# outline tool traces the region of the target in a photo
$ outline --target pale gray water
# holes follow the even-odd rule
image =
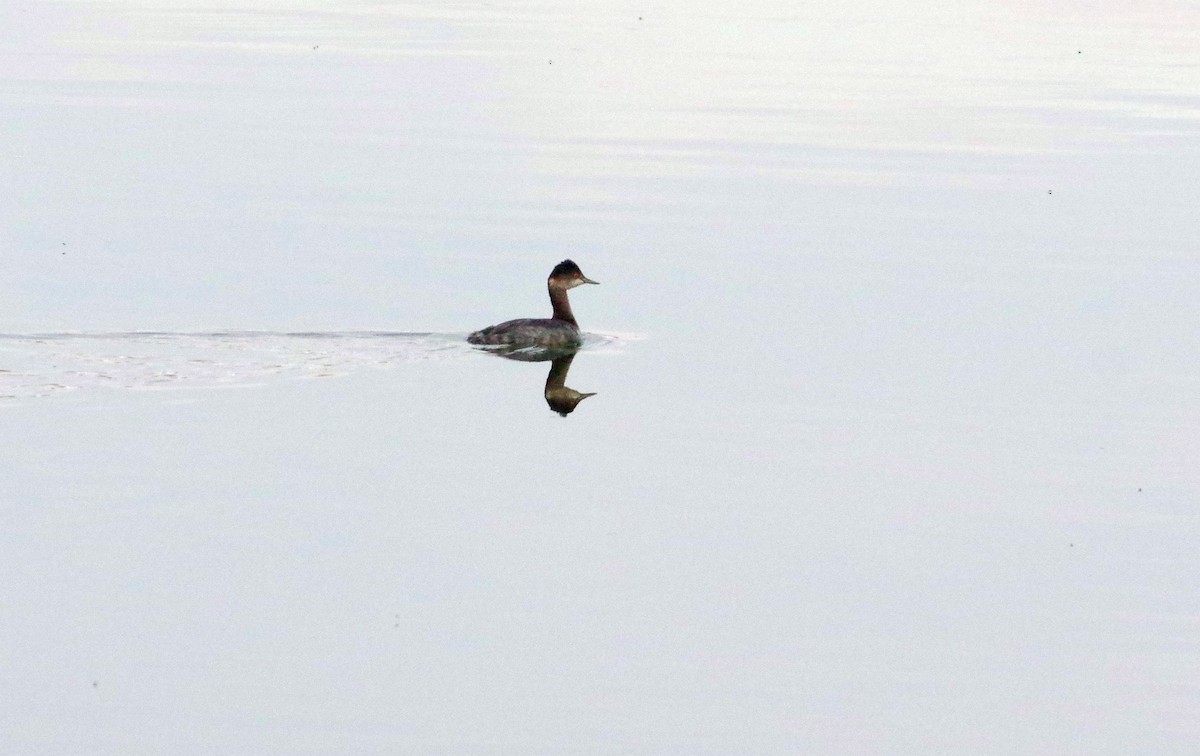
[[[1195,177],[1200,174],[1200,9],[1188,3],[853,4],[573,3],[67,2],[5,5],[0,60],[0,414],[5,452],[0,468],[0,751],[7,753],[1189,753],[1200,738],[1199,381],[1193,344],[1200,311]],[[595,394],[564,419],[543,396],[550,364],[498,359],[460,341],[470,330],[513,317],[548,315],[543,278],[568,255],[604,285],[572,293],[575,312],[592,339],[571,365],[567,387]]]
[[[263,385],[275,380],[305,377],[330,378],[362,370],[384,370],[408,363],[442,359],[477,358],[487,353],[469,346],[461,334],[404,333],[363,331],[288,333],[250,332],[177,333],[159,332],[30,334],[25,336],[0,333],[0,408],[17,404],[18,400],[96,389],[166,389]],[[590,354],[617,351],[637,336],[588,334],[584,344]],[[525,350],[511,356],[512,360],[525,358]],[[527,358],[545,359],[535,350]]]

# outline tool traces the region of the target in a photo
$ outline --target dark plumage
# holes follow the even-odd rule
[[[557,347],[577,345],[582,342],[577,322],[572,312],[567,294],[567,290],[583,284],[599,284],[584,275],[576,263],[568,259],[555,266],[547,280],[547,287],[553,310],[550,319],[517,319],[490,326],[473,333],[467,339],[471,344]]]

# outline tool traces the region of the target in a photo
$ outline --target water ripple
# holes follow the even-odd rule
[[[466,358],[481,352],[465,342],[463,334],[370,331],[284,332],[250,331],[177,332],[141,331],[19,334],[0,334],[0,401],[41,397],[88,389],[121,389],[144,390],[261,385],[272,381],[305,378],[328,378],[365,370],[393,368],[412,363]],[[588,334],[585,349],[605,351],[637,336]]]

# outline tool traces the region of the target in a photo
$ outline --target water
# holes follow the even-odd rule
[[[0,411],[7,454],[0,465],[1,749],[13,753],[812,752],[1188,753],[1200,735],[1197,563],[1200,421],[1192,332],[1200,316],[1193,184],[1200,165],[1200,68],[1193,50],[1199,12],[1188,3],[964,5],[662,3],[173,3],[52,2],[0,9],[0,132],[7,189],[0,198]],[[543,277],[568,255],[603,285],[573,292],[574,310],[591,337],[556,390],[552,363],[502,359],[463,344],[465,333],[506,318],[547,315]],[[563,417],[546,400],[567,387],[591,395]]]

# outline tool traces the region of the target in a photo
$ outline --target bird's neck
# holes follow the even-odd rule
[[[577,326],[569,301],[566,289],[552,286],[548,286],[549,294],[553,309],[553,313],[552,317],[557,320],[562,320],[568,322],[573,325]]]

